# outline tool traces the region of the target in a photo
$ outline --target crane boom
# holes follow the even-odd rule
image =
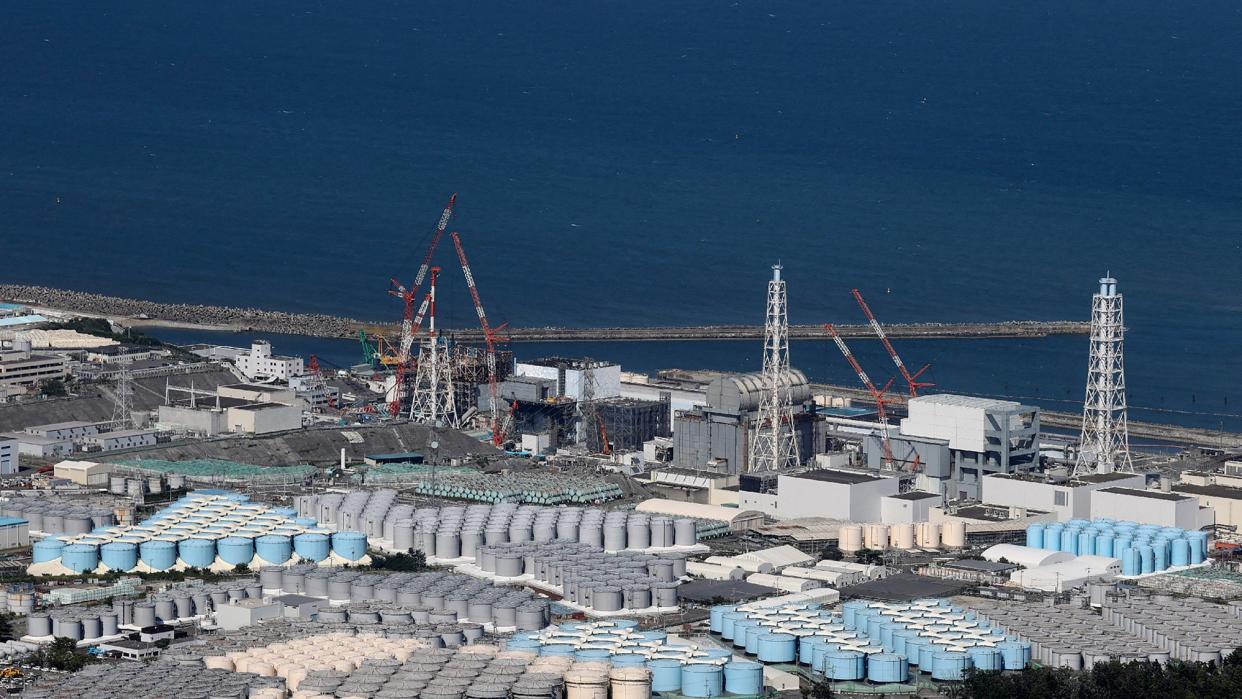
[[[498,385],[496,361],[496,346],[498,341],[503,341],[499,333],[503,330],[504,324],[494,329],[488,321],[459,233],[454,231],[451,236],[484,337],[489,387],[492,411],[492,440],[494,446],[500,446],[506,437],[499,407]]]
[[[863,298],[858,289],[853,289],[852,294],[867,318],[871,327],[880,340],[899,371],[907,387],[910,397],[917,397],[919,388],[932,386],[935,384],[928,382],[921,382],[916,379],[929,368],[929,364],[925,365],[912,375],[897,352],[880,324]]]
[[[882,429],[881,440],[885,468],[893,469],[894,461],[889,433],[889,425],[886,407],[887,399],[884,397],[892,383],[891,379],[886,385],[883,390],[877,389],[846,344],[844,340],[837,332],[832,324],[825,324],[824,327],[839,349],[855,371],[861,381],[871,394],[877,406],[877,412]]]

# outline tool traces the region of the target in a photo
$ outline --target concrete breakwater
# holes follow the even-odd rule
[[[265,332],[328,338],[353,338],[361,330],[395,336],[399,329],[395,323],[378,323],[322,314],[295,313],[249,308],[192,304],[172,304],[36,286],[0,285],[0,299],[63,312],[105,317],[127,326],[157,326]],[[506,331],[510,342],[611,340],[618,341],[757,339],[763,337],[763,325],[702,325],[698,326],[653,327],[572,328],[561,327],[511,328]],[[912,339],[968,338],[1032,338],[1056,335],[1086,335],[1089,331],[1089,323],[1078,321],[1007,321],[987,323],[911,323],[886,325],[890,337]],[[828,339],[822,325],[792,325],[789,332],[792,339]],[[874,338],[873,330],[867,325],[853,324],[834,326],[843,337]],[[454,338],[468,342],[482,341],[482,333],[476,328],[453,330]]]

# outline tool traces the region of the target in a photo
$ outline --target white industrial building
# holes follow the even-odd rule
[[[17,442],[17,448],[20,455],[41,459],[55,458],[68,456],[74,449],[73,443],[66,440],[61,440],[23,432],[0,435],[0,438],[7,438]]]
[[[249,353],[238,355],[234,359],[235,365],[241,373],[252,380],[261,379],[274,379],[288,382],[292,377],[304,375],[303,359],[296,357],[273,355],[270,342],[258,340],[252,343]]]
[[[936,494],[917,491],[912,491],[881,497],[881,515],[879,521],[886,524],[917,523],[929,521],[932,508],[943,504],[943,496]]]
[[[157,441],[155,430],[139,429],[119,430],[94,434],[81,439],[85,451],[106,451],[155,445]]]
[[[227,408],[227,423],[231,432],[249,434],[261,434],[298,429],[302,427],[302,411],[301,407],[272,403],[256,403]]]
[[[949,394],[936,394],[909,399],[907,406],[908,416],[903,419],[896,434],[889,433],[893,457],[902,464],[912,464],[917,457],[920,473],[920,489],[938,492],[950,500],[971,500],[980,498],[981,478],[994,473],[1022,473],[1039,465],[1039,408],[1015,402]],[[865,441],[868,464],[879,467],[884,459],[881,440],[877,432]]]
[[[87,436],[99,433],[99,425],[95,423],[80,421],[64,422],[26,427],[23,431],[26,433],[60,441],[75,441]]]
[[[1091,474],[1071,479],[1053,480],[1034,474],[994,474],[986,476],[982,479],[981,501],[987,505],[1054,513],[1058,521],[1092,518],[1092,493],[1110,487],[1135,488],[1142,489],[1145,485],[1145,477],[1140,474],[1115,473]]]
[[[793,474],[779,474],[775,493],[739,490],[739,508],[758,510],[777,519],[816,517],[858,522],[880,522],[883,497],[899,494],[899,482],[897,478],[885,476],[872,472],[851,471],[835,469],[816,469]]]
[[[583,399],[587,376],[589,373],[594,382],[593,395],[595,399],[615,398],[621,396],[621,368],[619,364],[601,361],[553,357],[515,363],[515,376],[521,376],[545,379],[556,382],[556,395],[577,401]]]
[[[1110,580],[1121,574],[1122,568],[1120,559],[1109,557],[1088,555],[1076,557],[1070,560],[1034,568],[1019,570],[1011,574],[1011,582],[1025,589],[1033,589],[1051,592],[1063,592],[1080,586],[1091,580]]]
[[[19,468],[19,443],[17,439],[0,435],[0,475],[10,475],[18,472]]]
[[[1232,527],[1234,531],[1242,531],[1242,488],[1221,484],[1213,479],[1213,482],[1200,484],[1186,483],[1179,483],[1172,486],[1172,492],[1197,497],[1200,507],[1209,508],[1213,511],[1216,525],[1223,527]]]
[[[82,486],[108,486],[109,477],[113,470],[113,464],[74,460],[65,460],[54,465],[52,474],[55,478],[68,480]]]
[[[69,374],[68,361],[63,355],[36,353],[25,350],[15,350],[13,351],[0,351],[0,387],[12,389],[26,389],[37,386],[47,380],[66,378]]]
[[[29,530],[29,524],[27,520],[13,517],[0,517],[0,550],[28,547],[31,545]]]
[[[992,562],[1006,561],[1023,568],[1036,568],[1065,562],[1075,559],[1074,554],[1067,552],[1049,550],[1021,545],[1009,544],[997,544],[985,550],[982,554],[984,560]]]
[[[1091,519],[1110,518],[1120,521],[1128,521],[1194,530],[1213,523],[1209,514],[1204,522],[1198,499],[1195,495],[1145,490],[1141,488],[1109,487],[1097,491],[1092,495],[1091,510]]]

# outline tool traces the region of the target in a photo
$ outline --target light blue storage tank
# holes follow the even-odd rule
[[[1189,565],[1190,560],[1191,546],[1190,542],[1185,539],[1177,539],[1172,542],[1171,553],[1171,566],[1184,566]]]
[[[1044,542],[1044,526],[1041,524],[1031,524],[1026,531],[1026,546],[1034,548],[1043,548]]]
[[[889,683],[904,682],[908,679],[909,673],[908,663],[905,657],[892,653],[876,653],[866,658],[867,679],[873,682],[882,683]]]
[[[270,534],[259,537],[255,541],[255,549],[258,556],[268,563],[276,565],[283,564],[292,557],[292,540],[289,536]]]
[[[866,627],[865,628],[868,638],[878,643],[880,638],[880,627],[886,622],[887,618],[877,614],[868,618]],[[859,631],[864,630],[861,625]]]
[[[1017,641],[1005,641],[997,645],[998,650],[1000,650],[1005,670],[1020,670],[1026,667],[1029,663],[1031,659],[1031,647],[1029,643]]]
[[[671,659],[655,659],[647,662],[647,668],[651,671],[652,691],[661,692],[678,692],[681,687],[681,680],[682,664],[679,660]]]
[[[1043,549],[1054,551],[1060,551],[1061,536],[1064,530],[1063,524],[1055,523],[1046,527],[1043,537],[1044,541]]]
[[[711,697],[720,696],[723,692],[723,669],[718,665],[689,664],[681,667],[681,694],[688,697]]]
[[[332,534],[332,549],[334,553],[348,561],[355,561],[360,559],[366,554],[367,546],[366,535],[360,532],[345,531]]]
[[[1169,566],[1169,543],[1165,540],[1159,540],[1153,546],[1153,567],[1154,571],[1161,571],[1166,570]]]
[[[1139,548],[1138,551],[1140,558],[1140,562],[1141,572],[1145,574],[1154,572],[1154,553],[1152,547],[1146,545]]]
[[[288,518],[293,518],[297,516],[297,512],[296,508],[282,506],[271,509],[272,514]]]
[[[938,680],[959,681],[963,679],[966,671],[970,666],[970,658],[966,653],[952,651],[935,653],[932,669],[932,678]]]
[[[840,645],[835,643],[825,641],[821,641],[814,644],[812,650],[812,657],[810,665],[812,672],[824,673],[827,653],[836,652],[841,649]]]
[[[1095,534],[1085,531],[1079,534],[1077,540],[1077,551],[1078,555],[1095,555],[1094,547],[1095,539]]]
[[[63,549],[65,548],[65,543],[59,539],[49,538],[37,542],[33,545],[32,558],[32,563],[38,563],[55,560],[61,557]]]
[[[735,647],[741,648],[745,648],[750,630],[759,628],[759,622],[755,620],[747,619],[735,623],[733,627],[733,635],[732,642]]]
[[[1096,555],[1112,557],[1114,549],[1114,535],[1110,532],[1105,532],[1097,535],[1095,541],[1095,549]]]
[[[224,562],[230,565],[236,565],[249,564],[254,557],[254,541],[248,538],[238,537],[227,537],[217,541],[217,555]]]
[[[215,562],[216,554],[216,542],[209,539],[192,538],[181,541],[178,546],[179,558],[188,566],[195,568],[208,568]]]
[[[854,629],[856,621],[856,615],[859,610],[866,609],[866,603],[858,600],[852,600],[845,603],[842,607],[842,619],[843,623],[847,628]]]
[[[730,694],[751,696],[762,694],[763,686],[763,668],[759,663],[745,660],[735,660],[724,665],[723,670],[724,690]]]
[[[746,615],[744,612],[732,611],[727,612],[722,615],[720,635],[727,640],[733,640],[735,633],[735,625],[739,622],[746,620]]]
[[[327,558],[330,552],[330,544],[328,535],[315,533],[304,533],[293,538],[294,550],[300,558],[313,562],[318,562]]]
[[[797,638],[791,634],[781,633],[766,633],[758,636],[758,659],[763,662],[778,663],[793,662],[796,658]]]
[[[160,540],[143,541],[139,546],[140,560],[154,570],[159,571],[168,570],[176,564],[177,554],[177,543],[172,541]]]
[[[830,679],[839,680],[861,680],[865,675],[866,656],[862,652],[851,650],[836,650],[825,653],[824,664],[824,675]]]
[[[313,517],[298,517],[293,520],[295,525],[306,527],[314,527],[318,525],[317,519]]]
[[[825,640],[823,636],[808,636],[802,637],[798,640],[798,660],[800,664],[807,665],[811,664],[813,655],[813,648],[816,644],[821,643]]]
[[[1123,550],[1122,561],[1122,574],[1128,576],[1138,575],[1141,571],[1141,564],[1138,550],[1131,548],[1127,548]]]
[[[987,647],[974,647],[967,651],[971,664],[976,668],[982,671],[1003,670],[1005,665],[1003,655],[1001,650],[997,648]]]
[[[541,656],[574,656],[576,652],[576,648],[572,645],[568,644],[556,643],[558,644],[548,644],[541,647],[539,652]]]
[[[1118,552],[1127,548],[1133,547],[1133,536],[1127,534],[1119,535],[1114,539],[1114,557],[1120,557]]]
[[[611,662],[611,651],[607,649],[597,648],[587,648],[577,650],[574,654],[575,660],[587,662],[591,661],[608,663]]]
[[[747,634],[744,648],[747,655],[757,655],[759,651],[761,637],[769,633],[766,628],[756,626],[747,628]]]
[[[661,642],[667,640],[667,632],[663,630],[652,630],[639,632],[632,637],[636,638],[641,642]]]
[[[935,666],[935,656],[947,651],[944,646],[928,641],[922,645],[920,650],[919,667],[923,672],[932,673]]]
[[[1059,550],[1078,555],[1078,535],[1076,530],[1072,529],[1066,529],[1061,532],[1061,538]]]
[[[723,615],[727,609],[722,605],[715,605],[710,608],[709,613],[709,630],[713,633],[720,633],[722,629]]]
[[[1208,557],[1208,545],[1209,533],[1204,531],[1196,531],[1187,531],[1187,537],[1192,543],[1192,548],[1191,557],[1192,563],[1200,563]]]
[[[619,653],[611,656],[611,662],[613,667],[644,667],[647,661],[646,656],[636,653]]]
[[[698,657],[703,657],[716,660],[733,658],[735,656],[731,651],[723,648],[715,647],[703,647],[698,651],[704,654]]]
[[[538,651],[541,645],[540,641],[532,638],[518,638],[514,637],[507,640],[504,644],[504,649],[509,650]]]
[[[612,628],[616,630],[627,630],[632,629],[636,630],[639,625],[639,621],[632,619],[616,619],[611,621]]]
[[[893,645],[892,652],[905,657],[909,657],[907,654],[907,644],[912,640],[917,638],[917,632],[912,630],[904,630],[896,631],[893,635]]]
[[[97,546],[92,544],[69,544],[62,549],[61,564],[75,573],[79,573],[95,569],[99,562],[99,551]]]
[[[138,546],[132,543],[122,542],[111,542],[100,546],[100,557],[103,564],[111,570],[122,571],[129,571],[136,567],[138,560]]]
[[[920,670],[923,670],[921,660],[923,650],[930,644],[926,643],[926,639],[916,636],[906,641],[905,657],[907,658],[910,665],[915,665],[919,666]]]
[[[878,638],[879,644],[889,652],[893,652],[893,637],[895,632],[905,627],[901,625],[893,622],[885,622],[880,625]]]

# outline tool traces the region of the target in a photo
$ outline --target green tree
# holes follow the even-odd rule
[[[42,382],[40,386],[40,392],[43,396],[52,397],[60,397],[69,395],[64,383],[61,379],[49,379]]]
[[[810,699],[833,699],[834,693],[829,682],[820,680],[813,683],[810,693]]]
[[[12,623],[13,615],[0,612],[0,640],[10,640],[13,636],[13,630]]]
[[[838,547],[832,546],[828,546],[823,549],[820,554],[820,560],[825,560],[838,561],[843,560],[844,556],[843,552]]]

